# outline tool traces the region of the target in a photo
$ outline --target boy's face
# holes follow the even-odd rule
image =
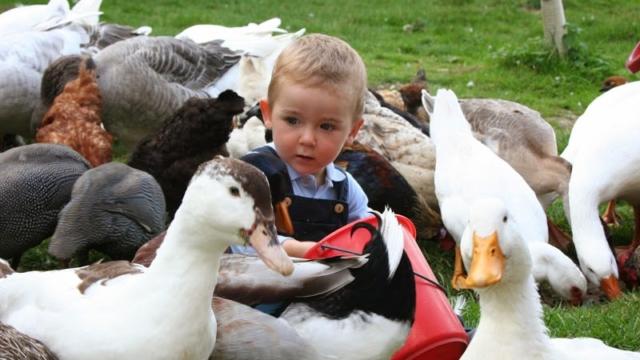
[[[318,179],[322,179],[325,167],[336,159],[343,146],[352,142],[363,121],[359,119],[355,120],[353,114],[355,106],[353,96],[342,95],[325,87],[318,86],[312,87],[302,84],[284,83],[271,109],[266,101],[261,101],[261,108],[266,127],[272,129],[274,143],[281,158],[298,172],[303,175],[314,175]]]

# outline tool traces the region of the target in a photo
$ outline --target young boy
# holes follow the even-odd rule
[[[271,180],[278,176],[284,180],[285,203],[289,206],[276,208],[276,212],[284,226],[279,227],[282,245],[290,256],[302,257],[317,241],[345,224],[368,215],[368,200],[362,189],[351,175],[333,164],[343,147],[352,143],[363,122],[362,116],[366,91],[366,72],[364,64],[358,53],[345,42],[337,38],[319,34],[312,34],[300,38],[283,50],[276,62],[268,90],[268,99],[261,101],[260,106],[266,127],[272,129],[273,143],[256,149],[244,156],[244,160],[260,168]],[[244,248],[234,247],[233,252],[248,252]],[[287,208],[291,219],[290,223],[286,219]]]

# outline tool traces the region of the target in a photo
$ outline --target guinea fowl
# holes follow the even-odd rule
[[[81,265],[87,264],[88,250],[94,249],[106,254],[113,260],[131,260],[138,248],[165,228],[165,202],[161,187],[153,177],[144,171],[138,170],[121,163],[111,162],[86,171],[75,181],[70,200],[60,212],[57,225],[48,248],[49,253],[58,259],[67,261],[77,256]]]
[[[17,269],[22,253],[35,246],[54,233],[60,211],[70,198],[73,184],[90,166],[82,156],[67,146],[54,144],[32,144],[10,149],[0,154],[0,257],[12,260],[12,266]]]
[[[128,162],[130,166],[144,171],[152,175],[158,182],[162,188],[165,198],[167,211],[170,220],[179,206],[190,179],[199,165],[217,155],[228,156],[225,145],[232,129],[233,116],[243,111],[244,100],[231,90],[221,93],[217,99],[205,98],[192,98],[185,102],[171,118],[167,119],[155,133],[148,136],[137,145]]]

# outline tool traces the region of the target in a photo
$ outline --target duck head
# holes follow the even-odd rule
[[[456,289],[476,289],[489,287],[514,280],[521,280],[531,275],[532,262],[528,247],[516,229],[502,201],[494,198],[477,200],[471,207],[469,222],[463,234],[460,245],[459,254],[468,272],[466,276],[460,276],[454,277],[453,284]]]
[[[278,242],[274,215],[268,183],[264,174],[255,167],[240,160],[217,157],[212,160],[201,164],[192,179],[175,218],[187,216],[189,225],[203,228],[223,239],[230,245],[251,245],[269,268],[288,276],[293,270],[293,264]]]

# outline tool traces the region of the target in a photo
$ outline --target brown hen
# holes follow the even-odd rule
[[[113,137],[102,127],[101,115],[102,101],[96,79],[95,64],[92,59],[88,58],[81,62],[78,77],[66,84],[62,93],[55,98],[52,106],[43,118],[41,125],[36,134],[36,141],[42,143],[55,143],[67,145],[85,157],[94,167],[110,161],[112,157],[112,149]]]

